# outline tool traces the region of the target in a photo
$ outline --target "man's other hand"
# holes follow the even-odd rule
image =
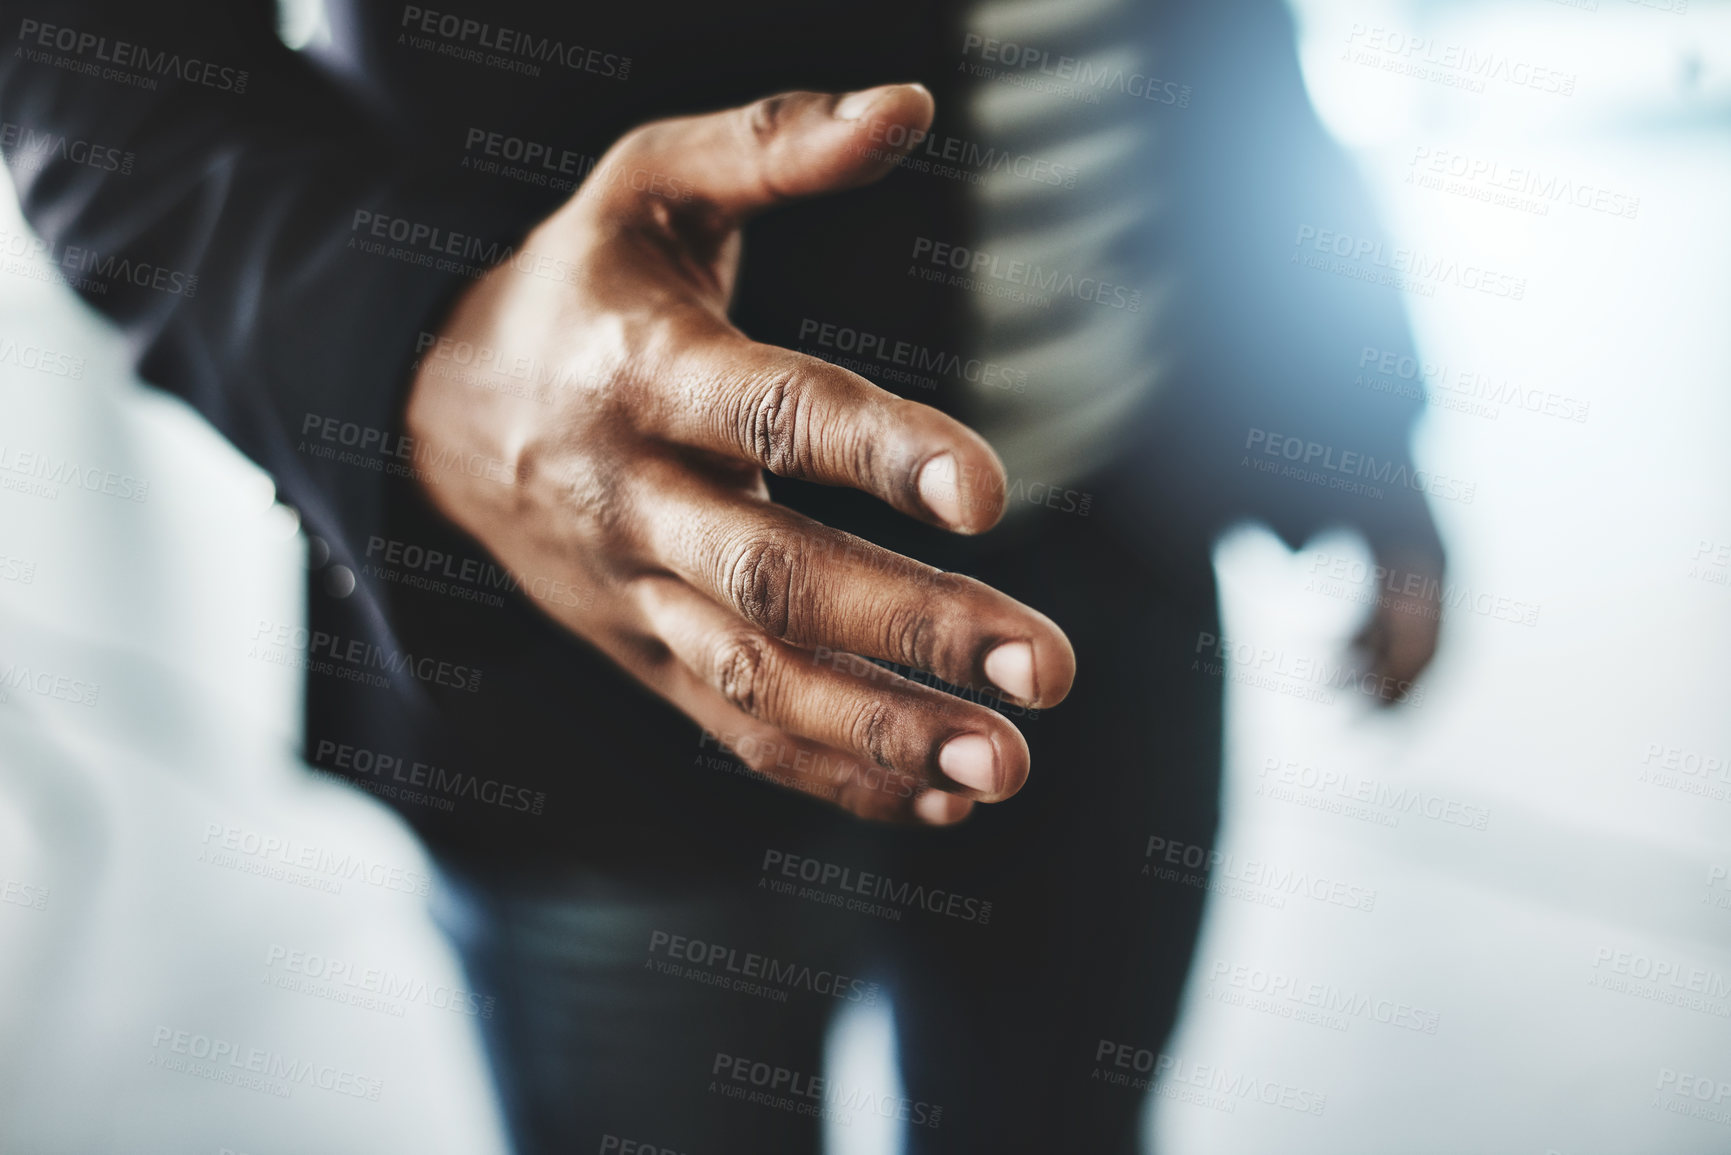
[[[1377,555],[1378,573],[1389,575],[1386,589],[1378,589],[1378,601],[1367,623],[1354,639],[1354,646],[1375,678],[1381,704],[1390,705],[1408,699],[1412,685],[1431,662],[1439,643],[1444,562],[1430,553],[1390,549]]]

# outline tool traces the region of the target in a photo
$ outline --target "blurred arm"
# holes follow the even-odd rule
[[[1295,548],[1323,528],[1345,526],[1362,532],[1380,556],[1398,554],[1441,568],[1442,548],[1422,493],[1408,487],[1380,483],[1381,499],[1258,471],[1246,461],[1285,466],[1295,438],[1313,470],[1321,453],[1336,463],[1352,454],[1394,464],[1388,475],[1412,477],[1409,432],[1423,405],[1422,395],[1403,397],[1355,386],[1354,378],[1373,375],[1378,361],[1412,355],[1415,348],[1398,292],[1303,265],[1317,234],[1326,230],[1391,250],[1358,174],[1318,121],[1302,82],[1291,19],[1280,0],[1226,0],[1210,5],[1165,5],[1154,38],[1164,71],[1194,84],[1194,103],[1161,122],[1154,187],[1166,195],[1156,251],[1178,269],[1173,337],[1177,367],[1147,422],[1148,452],[1140,454],[1145,521],[1185,524],[1209,538],[1237,520],[1263,521]]]
[[[6,122],[5,149],[25,213],[47,257],[88,302],[127,332],[141,377],[184,398],[277,479],[278,488],[338,553],[379,526],[380,473],[300,450],[320,430],[348,426],[376,447],[395,427],[417,340],[469,281],[462,276],[359,251],[374,222],[398,219],[505,245],[529,223],[489,218],[486,207],[444,205],[368,113],[309,59],[284,47],[274,34],[275,5],[261,0],[199,0],[177,4],[58,2],[11,15],[0,55],[0,118]],[[90,72],[118,68],[143,82],[123,83]]]

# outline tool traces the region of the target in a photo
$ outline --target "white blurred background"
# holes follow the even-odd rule
[[[301,622],[304,540],[268,480],[186,407],[131,380],[120,339],[62,287],[22,275],[14,258],[0,277],[0,557],[0,1153],[112,1152],[283,1155],[293,1152],[504,1151],[472,1015],[449,1009],[463,985],[455,960],[412,890],[426,874],[425,857],[394,815],[353,790],[316,780],[295,762],[300,722],[300,675],[247,656],[256,621]],[[269,859],[261,838],[277,837],[291,859],[307,848],[366,865],[333,894],[242,870]],[[208,1080],[195,1069],[220,1044],[307,1077],[286,1095]],[[148,483],[139,502],[21,475],[21,454],[74,461],[85,477],[113,475]],[[363,1005],[333,1000],[388,985],[403,995]],[[15,237],[25,229],[7,187],[0,231]]]
[[[1324,120],[1357,157],[1399,244],[1524,276],[1520,302],[1440,285],[1432,296],[1403,293],[1427,360],[1586,409],[1586,420],[1437,391],[1418,443],[1421,466],[1477,483],[1472,503],[1436,502],[1461,598],[1418,705],[1389,713],[1230,685],[1225,850],[1376,891],[1370,912],[1290,897],[1283,908],[1215,896],[1150,1130],[1164,1152],[1719,1152],[1731,1146],[1731,456],[1731,6],[1690,0],[1461,3],[1297,0],[1307,81]],[[185,408],[132,382],[119,341],[68,294],[12,258],[0,273],[0,481],[18,454],[48,452],[149,483],[142,503],[71,488],[0,487],[0,1153],[501,1151],[472,1015],[448,1007],[464,983],[417,895],[350,879],[334,894],[243,871],[223,838],[274,837],[424,876],[426,862],[397,819],[367,797],[313,780],[294,761],[299,676],[247,656],[255,621],[298,621],[304,542],[267,480]],[[1293,556],[1264,533],[1244,532],[1218,551],[1227,635],[1295,656],[1333,656],[1361,613],[1363,547],[1336,537]],[[169,1069],[178,1032],[332,1073],[282,1095]],[[1494,78],[1475,90],[1452,63],[1468,51],[1575,78],[1568,96]],[[332,963],[389,974],[402,996],[356,1006],[306,976]],[[846,1024],[836,1062],[882,1068],[888,1040],[881,1021]],[[1520,169],[1617,199],[1523,193],[1497,204],[1491,176]],[[1317,1114],[1218,1091],[1228,1080],[1303,1090]],[[15,685],[19,668],[75,681],[95,708]],[[6,341],[80,359],[78,377],[24,367]],[[895,1136],[853,1128],[837,1152],[894,1151]],[[1530,625],[1475,611],[1500,599],[1538,609]],[[0,231],[23,232],[8,192]]]

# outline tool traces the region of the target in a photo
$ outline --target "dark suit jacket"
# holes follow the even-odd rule
[[[894,0],[859,3],[763,0],[752,3],[371,5],[331,0],[331,44],[305,53],[284,48],[264,0],[59,0],[12,6],[0,63],[0,115],[25,212],[81,294],[131,336],[141,377],[186,399],[272,475],[314,539],[308,610],[329,672],[310,675],[306,757],[389,797],[438,846],[471,852],[620,858],[737,837],[742,825],[816,822],[814,803],[692,762],[704,750],[694,729],[494,580],[483,550],[431,515],[401,475],[400,404],[413,363],[474,271],[509,251],[623,131],[650,118],[725,107],[785,88],[840,90],[917,78],[937,93],[940,130],[966,136],[955,92],[964,36],[952,6]],[[1137,5],[1123,32],[1152,46],[1153,70],[1190,86],[1188,107],[1149,105],[1150,168],[1126,194],[1156,197],[1162,207],[1141,246],[1150,273],[1177,290],[1149,319],[1173,372],[1124,432],[1118,466],[1090,481],[1098,523],[1206,604],[1208,542],[1233,520],[1260,518],[1294,543],[1328,524],[1356,525],[1377,541],[1438,550],[1421,497],[1402,491],[1371,502],[1242,468],[1247,433],[1258,428],[1401,459],[1417,405],[1351,388],[1362,348],[1408,351],[1405,324],[1391,294],[1290,263],[1302,225],[1373,237],[1376,225],[1347,165],[1316,122],[1303,91],[1289,20],[1278,0]],[[877,186],[780,211],[751,226],[735,318],[756,338],[793,345],[806,318],[856,326],[944,350],[967,346],[959,294],[906,278],[911,238],[968,239],[967,184],[899,170]],[[966,568],[969,555],[849,494],[780,485],[786,500],[889,543]],[[940,389],[913,395],[955,409]],[[384,689],[342,675],[378,674]]]

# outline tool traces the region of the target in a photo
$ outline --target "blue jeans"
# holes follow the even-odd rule
[[[1039,551],[1025,551],[983,576],[1032,604],[1055,608],[1078,650],[1080,675],[1070,701],[1023,723],[1036,771],[1023,793],[946,831],[816,822],[776,846],[741,849],[750,874],[699,861],[651,877],[620,865],[570,863],[539,869],[444,857],[437,916],[463,956],[474,991],[498,999],[486,1038],[519,1155],[626,1150],[627,1139],[681,1155],[817,1152],[822,1110],[905,1118],[908,1155],[974,1151],[1134,1155],[1145,1092],[1096,1077],[1102,1046],[1158,1050],[1173,1025],[1203,907],[1202,888],[1142,875],[1150,836],[1194,846],[1212,846],[1218,810],[1221,682],[1196,662],[1197,637],[1218,635],[1210,583],[1172,588],[1097,533]],[[823,1032],[839,1006],[887,992],[896,1012],[903,1095],[820,1082]]]

